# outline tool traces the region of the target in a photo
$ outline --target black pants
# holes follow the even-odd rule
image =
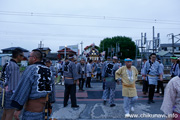
[[[102,73],[97,73],[97,81],[100,76],[100,81],[102,79],[101,74]]]
[[[143,81],[143,92],[146,93],[148,92],[148,88],[149,84],[148,86],[148,81],[144,80]]]
[[[149,87],[149,96],[148,94],[149,100],[153,100],[155,89],[155,85],[150,84]]]
[[[161,89],[162,93],[163,94],[164,94],[164,90],[163,81],[158,80],[157,91],[159,94],[159,87]]]
[[[67,105],[69,98],[69,94],[71,97],[71,104],[72,106],[76,106],[77,105],[76,96],[76,84],[65,84],[64,98],[64,105]]]
[[[91,87],[90,83],[91,81],[91,77],[87,77],[86,86],[87,87]]]
[[[84,83],[85,79],[83,78],[79,78],[79,90],[83,90]]]

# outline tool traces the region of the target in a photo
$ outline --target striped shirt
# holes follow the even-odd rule
[[[11,96],[12,104],[10,104],[14,107],[19,109],[20,110],[21,110],[23,106],[26,102],[27,100],[32,99],[37,99],[42,97],[46,97],[47,93],[53,92],[52,91],[52,82],[51,77],[52,79],[52,75],[49,68],[44,65],[40,62],[38,62],[34,64],[27,67],[25,71],[24,71],[22,75],[19,83],[12,97]],[[16,104],[17,102],[18,104],[18,105]]]
[[[6,79],[5,83],[8,87],[8,91],[15,90],[15,89],[17,86],[20,79],[20,74],[19,67],[16,62],[15,60],[11,59],[8,63],[5,69],[6,73]]]

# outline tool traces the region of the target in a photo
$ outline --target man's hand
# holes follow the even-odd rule
[[[117,82],[118,86],[120,83],[120,81],[118,79]]]
[[[74,83],[75,84],[79,85],[79,80],[75,80]]]
[[[163,81],[163,78],[161,74],[160,77],[160,81]]]
[[[144,75],[143,80],[146,80],[146,77]]]
[[[20,120],[19,117],[19,116],[21,112],[22,111],[16,111],[15,110],[14,115],[15,120]]]

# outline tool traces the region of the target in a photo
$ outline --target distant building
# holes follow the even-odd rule
[[[1,49],[3,54],[12,54],[12,51],[17,48],[21,49],[23,52],[29,52],[29,51],[23,48],[19,47],[11,47],[9,48]]]
[[[171,58],[172,54],[170,51],[161,51],[157,53],[157,56],[161,58],[161,62],[164,64],[162,65],[169,66],[172,64],[171,61],[170,56]]]
[[[41,48],[37,48],[40,49],[43,53],[47,54],[46,55],[50,53],[51,49],[48,47],[43,47]]]
[[[172,52],[173,51],[171,42],[170,44],[160,44],[160,50],[163,51],[167,51]],[[176,54],[180,54],[180,43],[175,43],[174,46],[174,53]]]
[[[3,66],[6,62],[10,61],[12,54],[0,54],[0,66]]]
[[[24,58],[21,62],[22,67],[23,66],[27,66],[28,64],[28,59],[29,51],[23,48],[19,47],[9,47],[11,48],[0,49],[2,50],[2,54],[0,54],[0,66],[2,66],[12,58],[11,55],[12,57],[12,51],[17,48],[21,49],[24,53]]]
[[[52,60],[58,60],[58,53],[51,53],[47,54],[46,58]]]
[[[67,47],[65,48],[64,48],[58,51],[58,59],[62,59],[65,58],[65,53],[66,55],[66,57],[72,56],[76,56],[78,54],[76,52]]]
[[[76,45],[67,45],[66,48],[70,48],[72,51],[76,52],[76,55],[80,55],[79,54],[78,44]],[[59,46],[59,50],[61,50],[65,48],[65,46]]]

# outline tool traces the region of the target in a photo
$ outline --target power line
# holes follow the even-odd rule
[[[5,23],[21,24],[27,24],[42,25],[51,25],[58,26],[56,25],[63,26],[78,27],[95,27],[110,28],[123,28],[124,30],[124,28],[139,29],[152,29],[150,28],[142,28],[138,27],[140,28],[136,27],[127,27],[113,26],[102,26],[88,25],[80,25],[66,24],[59,24],[45,23],[36,23],[24,22],[10,21],[0,21],[0,22]]]
[[[149,19],[135,18],[131,18],[115,17],[102,16],[98,16],[82,15],[66,14],[57,14],[47,13],[43,13],[27,12],[22,12],[6,11],[0,11],[0,15],[9,15],[24,16],[30,16],[45,17],[58,17],[73,18],[77,18],[92,19],[110,20],[124,21],[133,22],[149,23],[164,24],[169,24],[180,25],[180,21],[169,20],[165,20]]]
[[[65,34],[58,34],[44,33],[35,33],[21,32],[7,31],[0,31],[0,35],[8,36],[12,35],[10,36],[30,36],[28,35],[33,36],[38,36],[49,37],[47,36],[56,37],[75,37],[90,38],[103,38],[106,36],[101,36],[87,35],[79,35]]]
[[[11,21],[0,21],[0,22],[4,23],[19,24],[23,24],[38,25],[48,25],[57,26],[61,26],[76,27],[93,27],[108,28],[116,28],[129,29],[129,28],[134,29],[152,29],[150,28],[135,27],[127,27],[113,26],[104,26],[90,25],[80,25],[66,24],[60,24],[46,23],[37,23],[25,22]],[[180,29],[180,28],[157,28],[160,29]]]

